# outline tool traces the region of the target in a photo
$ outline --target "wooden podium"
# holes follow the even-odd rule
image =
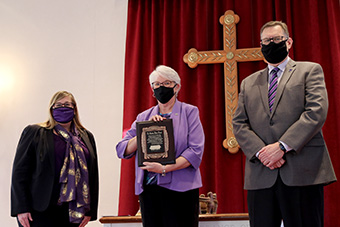
[[[199,216],[199,227],[220,227],[224,226],[243,227],[249,227],[249,218],[247,213],[236,213],[232,214],[207,214]],[[142,227],[142,221],[140,216],[105,216],[99,219],[100,223],[102,223],[103,227]]]

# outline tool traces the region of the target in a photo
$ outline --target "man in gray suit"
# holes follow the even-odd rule
[[[279,21],[272,21],[265,24],[261,29],[261,48],[268,67],[253,74],[242,81],[240,89],[238,106],[233,119],[233,131],[240,146],[246,157],[245,176],[245,183],[244,187],[248,192],[248,207],[251,227],[279,227],[282,219],[285,227],[323,226],[323,186],[337,180],[321,130],[326,119],[328,108],[328,101],[323,72],[321,65],[310,62],[296,62],[289,58],[288,53],[294,41],[289,36],[287,25]]]

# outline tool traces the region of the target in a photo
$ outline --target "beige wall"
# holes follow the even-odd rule
[[[106,215],[116,215],[118,210],[118,203],[120,164],[115,152],[115,144],[121,139],[122,122],[124,59],[127,7],[127,0],[60,0],[56,1],[48,0],[0,0],[0,7],[0,155],[0,214],[1,226],[11,227],[16,225],[15,219],[10,217],[10,179],[13,160],[17,143],[22,130],[26,125],[43,121],[47,118],[47,105],[52,95],[59,90],[68,90],[74,94],[78,103],[82,123],[95,135],[98,151],[100,171],[100,190],[99,217]],[[87,226],[101,226],[97,220]]]

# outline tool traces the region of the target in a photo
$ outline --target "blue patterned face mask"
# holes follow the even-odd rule
[[[59,107],[61,108],[57,108],[53,109],[53,117],[55,120],[56,121],[60,123],[67,123],[71,121],[74,117],[74,109],[69,107]]]

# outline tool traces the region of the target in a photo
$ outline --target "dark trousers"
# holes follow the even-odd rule
[[[279,175],[277,180],[273,187],[267,189],[255,190],[248,190],[248,206],[250,222],[250,227],[279,227],[282,219],[285,227],[322,227],[324,219],[324,200],[323,185],[301,186],[286,186],[281,179]]]
[[[155,185],[145,185],[143,193],[139,197],[141,209],[143,225],[145,227],[198,227],[199,203],[199,189],[196,189],[184,192],[180,192],[174,191]]]
[[[31,213],[33,221],[29,223],[31,227],[77,227],[80,225],[78,224],[74,224],[69,222],[68,205],[69,204],[63,204],[62,206],[54,205],[49,206],[46,210],[42,212],[32,211]],[[18,226],[21,227],[23,226],[21,225],[18,220]]]

